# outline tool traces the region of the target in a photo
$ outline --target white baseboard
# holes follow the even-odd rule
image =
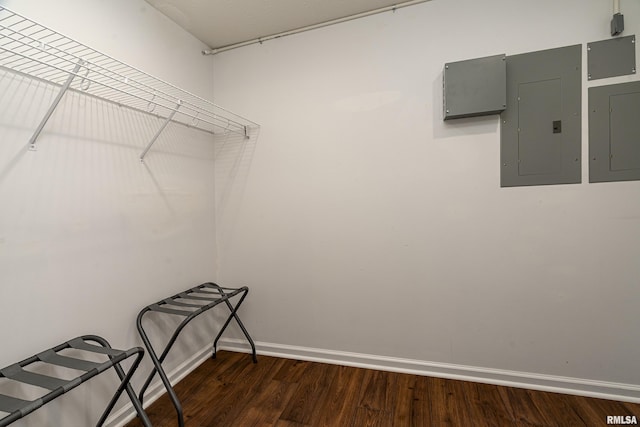
[[[259,355],[271,356],[387,371],[468,381],[591,397],[629,402],[640,403],[640,386],[636,385],[530,373],[424,361],[296,346],[262,342],[254,342]],[[211,345],[209,344],[168,374],[171,383],[175,384],[185,377],[211,356]],[[105,424],[106,427],[121,427],[137,416],[131,402],[112,415]],[[237,352],[250,353],[250,348],[246,340],[223,338],[218,342],[218,349]],[[144,407],[147,407],[166,392],[159,378],[150,387],[146,395]]]
[[[167,376],[173,386],[203,363],[207,359],[211,357],[212,351],[211,344],[208,344],[193,356],[182,363],[171,372],[167,372]],[[105,427],[119,427],[123,426],[138,415],[130,401],[127,404],[110,416],[105,423]],[[145,394],[144,407],[146,408],[163,395],[166,391],[160,379],[156,375],[156,380],[150,386]],[[135,390],[136,394],[140,390]]]
[[[304,347],[262,342],[256,342],[257,353],[262,355],[319,362],[364,368],[476,382],[568,394],[629,402],[640,403],[640,385],[615,383],[584,379],[477,367],[389,357]],[[224,350],[249,353],[251,349],[245,340],[224,338],[219,341],[219,349]]]

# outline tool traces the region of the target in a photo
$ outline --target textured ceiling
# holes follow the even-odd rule
[[[216,48],[271,35],[352,15],[402,3],[405,0],[145,0],[150,4],[211,48]]]

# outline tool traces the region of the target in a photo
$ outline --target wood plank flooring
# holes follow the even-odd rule
[[[539,426],[575,427],[607,426],[606,416],[635,416],[640,423],[640,405],[621,402],[420,376],[261,356],[258,364],[253,364],[247,354],[219,351],[216,360],[208,360],[174,387],[183,405],[186,427],[265,426],[289,427],[316,426],[416,426],[505,426],[522,427]],[[165,394],[146,410],[155,427],[177,426],[175,410]],[[136,419],[125,427],[138,427],[143,425]]]

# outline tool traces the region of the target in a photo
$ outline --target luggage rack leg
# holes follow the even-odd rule
[[[223,333],[229,324],[232,318],[234,318],[241,329],[243,333],[247,339],[251,347],[252,351],[252,357],[253,363],[257,363],[257,358],[255,345],[253,341],[245,327],[237,314],[237,311],[241,305],[248,293],[248,288],[243,293],[240,299],[235,307],[226,298],[225,302],[230,311],[230,314],[227,319],[225,323],[214,340],[212,358],[215,359],[217,352],[217,344]]]
[[[100,418],[97,424],[99,426],[103,425],[123,391],[126,391],[141,421],[145,427],[153,427],[147,415],[142,406],[141,402],[137,397],[130,383],[131,378],[138,367],[145,353],[141,352],[136,355],[135,360],[126,375],[119,363],[114,363],[114,368],[121,381],[121,383]],[[96,342],[106,348],[111,348],[108,342],[99,336],[86,336],[85,338]],[[114,358],[109,355],[110,360]]]
[[[137,320],[137,328],[152,361],[154,366],[141,389],[139,393],[139,401],[143,403],[145,393],[156,373],[159,375],[167,391],[177,413],[179,427],[184,427],[183,413],[181,405],[173,388],[165,372],[162,367],[162,363],[168,354],[176,340],[180,332],[190,319],[184,320],[174,333],[159,357],[154,350],[148,337],[142,326],[142,317],[149,309],[148,307],[139,313]]]

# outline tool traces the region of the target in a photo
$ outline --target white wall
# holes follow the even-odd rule
[[[137,158],[161,123],[158,119],[68,92],[38,141],[36,152],[26,151],[27,141],[55,95],[56,89],[0,70],[0,366],[5,366],[80,334],[99,334],[121,349],[141,344],[135,328],[136,315],[143,307],[176,292],[217,278],[214,179],[215,142],[211,135],[171,125],[141,163]],[[141,0],[65,0],[52,2],[2,0],[0,4],[101,51],[208,99],[213,91],[211,63],[199,53],[204,46]],[[83,427],[94,424],[116,385],[110,373],[85,384],[83,388],[35,412],[15,426],[58,425]],[[168,371],[210,342],[211,331],[193,329],[182,339],[168,363]],[[157,343],[168,338],[161,319],[149,317],[147,325]],[[148,361],[139,374],[150,369]],[[135,376],[137,389],[142,375]],[[199,324],[212,323],[210,317]]]
[[[632,384],[629,396],[640,397],[640,328],[640,182],[588,184],[587,154],[587,86],[637,80],[633,75],[583,84],[583,184],[500,189],[499,178],[499,124],[497,116],[442,122],[442,71],[444,63],[502,53],[509,55],[575,44],[583,44],[583,73],[586,77],[586,43],[608,38],[611,2],[600,0],[534,1],[490,0],[434,0],[425,4],[219,54],[213,58],[216,100],[262,124],[259,142],[247,153],[230,201],[233,213],[219,222],[221,282],[251,286],[243,317],[263,349],[300,354],[319,354],[340,362],[340,351],[408,359],[433,367],[433,362],[462,365],[461,373],[480,368],[475,377],[490,377],[488,369],[509,370],[523,383],[562,377]],[[623,1],[627,36],[640,31],[640,2]],[[581,384],[569,380],[557,383],[580,391]],[[610,393],[627,393],[614,383]]]

